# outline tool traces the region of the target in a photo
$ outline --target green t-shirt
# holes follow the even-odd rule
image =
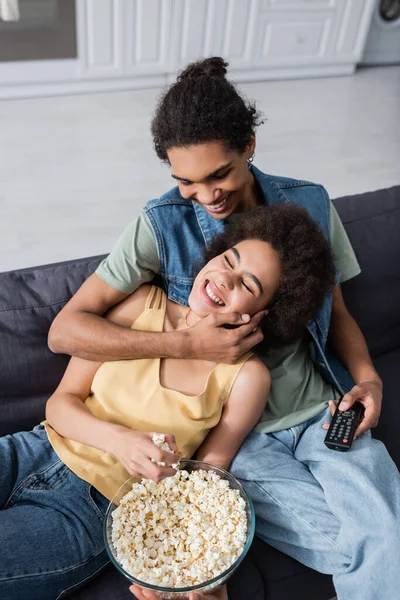
[[[329,399],[337,399],[340,393],[325,381],[310,358],[307,349],[307,338],[305,336],[291,345],[269,351],[263,355],[259,355],[271,372],[272,384],[266,408],[255,430],[259,432],[271,432],[289,428],[315,416],[326,407]],[[151,281],[156,273],[160,273],[160,265],[155,237],[150,223],[143,211],[123,232],[111,253],[97,268],[96,273],[105,283],[122,292],[131,293],[143,283]],[[341,274],[340,281],[345,281],[359,274],[360,268],[346,233],[334,206],[331,203],[330,222],[331,243],[335,265]]]
[[[254,431],[265,433],[287,429],[303,422],[317,415],[328,406],[328,401],[340,399],[340,393],[325,380],[311,359],[307,349],[308,337],[306,333],[302,338],[290,345],[269,351],[259,357],[270,370],[272,381],[271,388],[266,407]],[[335,208],[331,202],[330,211],[330,233],[333,256],[336,268],[339,270],[341,283],[359,274],[360,268],[346,233]]]

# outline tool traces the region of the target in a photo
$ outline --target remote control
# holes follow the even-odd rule
[[[339,406],[342,399],[341,398],[331,421],[329,429],[325,438],[325,445],[330,449],[341,451],[346,451],[351,447],[356,429],[359,423],[364,410],[363,405],[357,401],[348,410],[344,411],[339,410]]]

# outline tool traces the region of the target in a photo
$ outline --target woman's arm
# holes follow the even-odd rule
[[[90,393],[93,380],[96,373],[101,364],[78,358],[72,358],[58,387],[46,404],[46,420],[60,435],[113,454],[127,469],[133,475],[145,476],[157,480],[166,476],[173,475],[175,471],[168,467],[162,468],[151,462],[150,458],[170,464],[176,463],[176,455],[161,451],[151,440],[152,434],[145,432],[136,432],[126,427],[105,421],[94,416],[87,408],[84,403]],[[143,286],[110,312],[107,318],[124,327],[130,327],[143,310],[145,301],[149,290],[149,286]],[[175,449],[174,441],[171,436],[169,443]]]
[[[224,408],[220,422],[208,435],[196,454],[196,458],[223,468],[228,469],[232,460],[245,438],[251,431],[257,423],[266,405],[271,383],[271,377],[269,371],[261,361],[255,357],[251,357],[242,368],[235,382]]]
[[[46,417],[51,426],[61,435],[103,450],[109,451],[110,440],[112,431],[116,429],[115,425],[103,421],[93,416],[83,403],[90,393],[94,377],[102,362],[96,362],[72,357],[62,379],[56,390],[46,404]],[[135,292],[107,313],[107,320],[112,322],[124,329],[130,329],[133,323],[144,309],[145,303],[150,287],[146,285],[141,287]],[[107,430],[108,436],[104,435]]]

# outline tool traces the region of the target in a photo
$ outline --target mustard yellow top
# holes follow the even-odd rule
[[[160,383],[160,359],[141,359],[106,362],[100,366],[94,377],[91,388],[91,393],[85,401],[86,407],[98,418],[136,430],[174,434],[182,458],[190,458],[201,444],[210,430],[218,424],[226,401],[237,376],[243,365],[252,354],[247,352],[235,365],[217,364],[211,372],[202,393],[197,396],[188,396],[180,392],[162,387]],[[91,484],[106,497],[111,500],[121,485],[131,476],[112,454],[61,436],[45,421],[44,423],[50,442],[60,459],[78,476]],[[166,309],[166,295],[160,288],[153,286],[148,295],[144,310],[132,326],[136,330],[162,331]]]

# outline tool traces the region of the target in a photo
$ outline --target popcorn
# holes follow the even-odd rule
[[[198,470],[190,473],[179,469],[174,476],[163,480],[154,488],[154,482],[146,479],[132,485],[132,490],[121,499],[119,507],[112,513],[112,541],[118,561],[125,570],[141,581],[154,585],[173,588],[198,585],[218,576],[232,565],[241,554],[246,543],[247,525],[245,502],[237,490],[229,489],[229,482],[222,479],[213,471]]]
[[[170,446],[169,445],[165,440],[165,435],[163,434],[153,434],[152,439],[152,440],[155,444],[157,446],[162,450],[167,452],[174,453]],[[154,460],[154,459],[150,459],[154,462],[159,466],[163,467],[167,466],[165,462],[160,462]],[[171,465],[172,468],[177,469],[179,464],[179,459],[177,463]]]

